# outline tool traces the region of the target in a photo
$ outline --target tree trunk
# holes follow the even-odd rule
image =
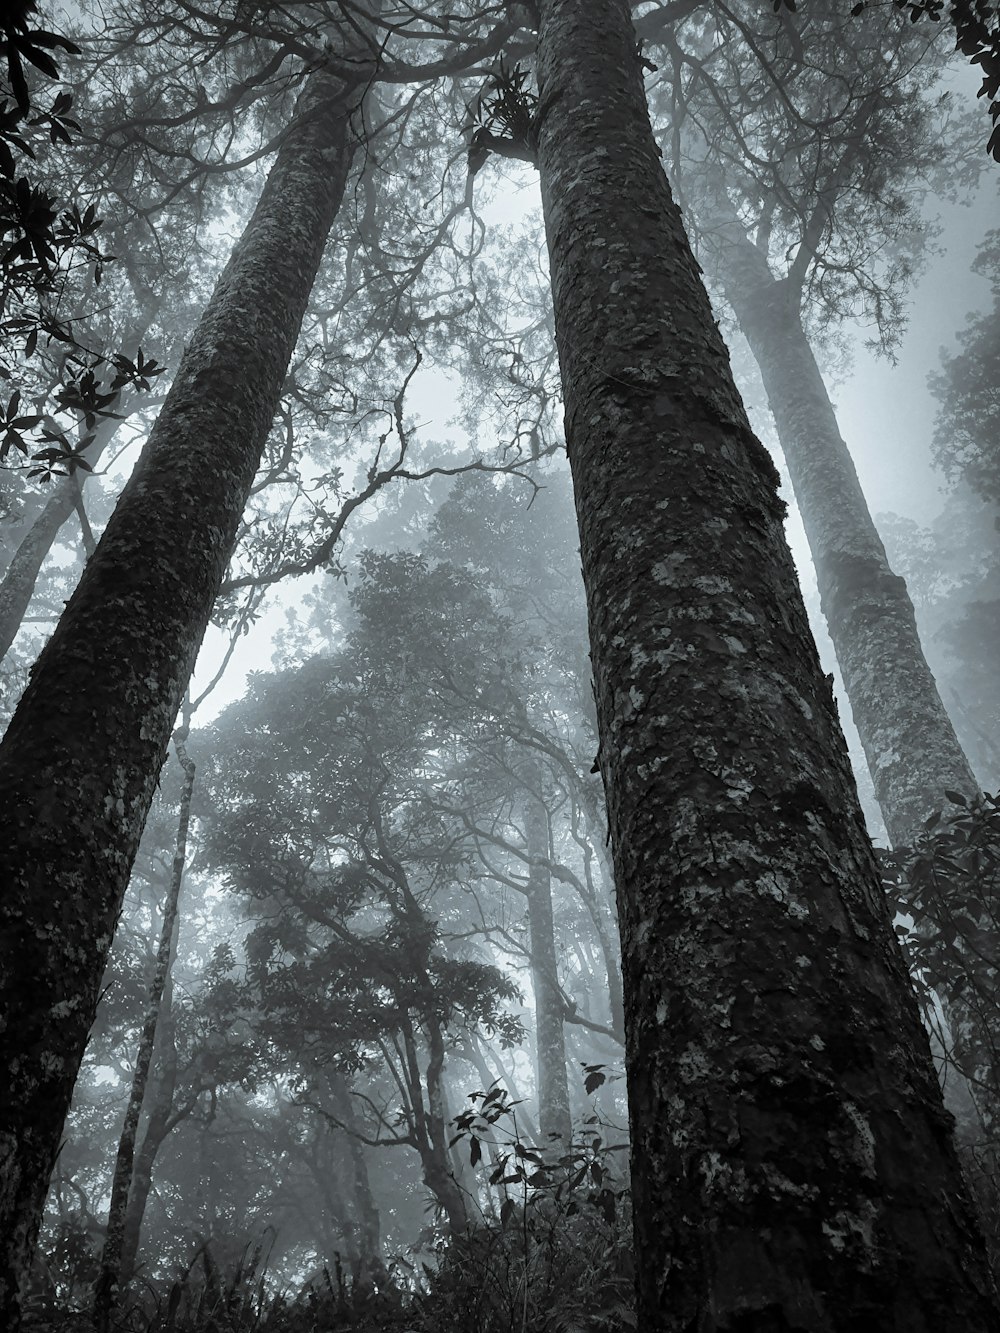
[[[81,469],[74,474],[59,481],[30,526],[23,534],[0,581],[0,661],[6,656],[19,630],[33,594],[41,567],[62,527],[73,512],[79,497],[81,484],[89,474]],[[131,412],[132,408],[122,411],[120,392],[108,406],[108,410],[118,412],[118,417],[100,419],[95,426],[94,439],[83,457],[94,467]],[[144,316],[137,318],[126,334],[122,345],[131,348],[139,345],[152,320]]]
[[[0,749],[0,801],[10,833],[0,849],[0,972],[0,1010],[7,1020],[0,1041],[5,1096],[0,1121],[0,1326],[14,1330],[47,1183],[98,997],[100,980],[131,866],[175,718],[230,554],[332,221],[341,200],[351,155],[349,89],[321,69],[310,76],[252,219],[217,284],[133,476],[125,488],[97,550],[36,666]]]
[[[164,908],[157,958],[138,1049],[129,1100],[119,1143],[113,1179],[106,1234],[95,1292],[93,1316],[96,1333],[108,1333],[113,1312],[120,1295],[125,1224],[132,1179],[136,1137],[143,1105],[156,1037],[160,1009],[174,953],[180,891],[187,855],[187,842],[196,766],[185,748],[187,722],[174,736],[176,752],[184,773],[171,877]]]
[[[994,1293],[906,970],[895,942],[829,687],[820,669],[784,536],[775,469],[750,429],[651,133],[628,0],[540,0],[538,154],[566,414],[566,435],[577,500],[605,783],[622,929],[639,1308],[642,1330],[883,1331],[996,1328]]]
[[[443,1083],[445,1056],[443,1034],[437,1020],[430,1016],[425,1023],[428,1045],[428,1061],[426,1074],[427,1108],[424,1114],[426,1148],[423,1165],[425,1181],[441,1205],[448,1220],[449,1231],[455,1237],[467,1231],[468,1219],[465,1196],[453,1172],[448,1150],[448,1121]]]
[[[172,1114],[177,1071],[177,1059],[174,1032],[171,986],[169,978],[161,1009],[157,1040],[159,1074],[154,1079],[154,1090],[144,1134],[135,1157],[122,1236],[120,1263],[120,1288],[126,1288],[135,1274],[144,1218],[152,1185],[153,1171],[160,1148],[176,1126],[194,1107],[193,1101],[179,1114]]]
[[[822,607],[887,830],[894,845],[911,845],[929,816],[943,807],[947,788],[971,797],[980,791],[925,659],[905,581],[891,570],[800,317],[798,288],[774,277],[764,254],[751,243],[735,219],[713,220],[710,243],[724,291],[759,367],[815,565]]]
[[[339,1121],[347,1128],[344,1136],[353,1201],[352,1213],[355,1220],[355,1241],[361,1264],[361,1274],[366,1282],[385,1272],[382,1248],[380,1214],[372,1192],[364,1148],[356,1132],[356,1119],[350,1094],[344,1077],[334,1073],[329,1080],[332,1104]]]
[[[561,1140],[563,1149],[568,1148],[572,1135],[566,1068],[566,1052],[564,1030],[564,1002],[558,979],[554,934],[551,879],[547,864],[550,855],[547,810],[538,794],[542,777],[537,765],[533,765],[525,801],[526,840],[529,863],[527,891],[530,960],[535,1011],[536,1065],[540,1142],[542,1148],[559,1147],[553,1140]]]

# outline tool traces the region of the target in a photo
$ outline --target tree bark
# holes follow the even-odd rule
[[[224,572],[328,235],[340,202],[351,156],[350,89],[321,68],[310,76],[251,221],[216,286],[138,464],[61,620],[37,664],[0,749],[0,801],[10,835],[0,849],[0,971],[0,1011],[4,1016],[0,1056],[7,1093],[0,1114],[0,1324],[14,1331],[45,1191],[93,1014],[114,926],[174,720]]]
[[[188,729],[186,723],[174,734],[175,747],[184,775],[170,882],[165,903],[156,963],[138,1049],[130,1094],[116,1159],[105,1239],[95,1293],[93,1316],[96,1333],[108,1333],[121,1288],[124,1235],[133,1171],[136,1137],[143,1106],[156,1037],[161,1005],[174,953],[180,892],[187,855],[187,841],[196,769],[185,747]]]
[[[538,154],[566,414],[566,439],[574,478],[624,960],[639,1326],[644,1330],[930,1333],[943,1327],[995,1329],[995,1295],[905,967],[895,941],[829,686],[820,669],[785,539],[775,469],[750,430],[651,132],[628,0],[540,0]]]
[[[537,765],[533,765],[525,800],[526,843],[529,860],[527,892],[530,961],[535,1010],[536,1068],[538,1103],[538,1122],[542,1148],[553,1147],[553,1140],[561,1140],[563,1148],[568,1148],[572,1135],[566,1067],[566,1052],[563,1020],[564,1002],[559,984],[555,948],[551,880],[547,864],[550,854],[547,809],[537,793],[542,778]]]
[[[800,319],[800,294],[796,286],[775,278],[763,253],[750,242],[735,219],[714,219],[709,241],[724,291],[759,367],[812,554],[822,606],[886,828],[894,845],[911,845],[929,816],[943,808],[946,788],[970,797],[979,793],[978,785],[940,696],[920,643],[913,607],[904,580],[893,573],[869,510],[825,385]]]

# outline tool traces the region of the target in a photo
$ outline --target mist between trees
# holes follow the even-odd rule
[[[0,455],[0,812],[0,1325],[7,1330],[544,1333],[850,1333],[998,1329],[1000,1237],[998,935],[1000,928],[1000,615],[1000,232],[994,231],[1000,65],[996,5],[737,0],[232,3],[79,4],[70,15],[20,0],[0,22],[8,72],[0,125]],[[856,370],[906,383],[908,308],[950,344],[929,383],[937,412],[921,439],[857,438],[836,413]],[[981,221],[973,303],[921,313],[921,274],[965,276],[936,214],[966,202]],[[858,480],[878,450],[909,480],[927,454],[942,498],[915,518]],[[982,101],[965,95],[969,61],[982,80]]]

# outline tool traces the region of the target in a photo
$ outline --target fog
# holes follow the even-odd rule
[[[996,1153],[1000,736],[997,368],[1000,267],[997,19],[948,7],[587,0],[533,4],[117,4],[21,5],[1,24],[8,66],[0,161],[4,340],[0,480],[0,798],[10,843],[0,859],[0,1049],[11,1099],[0,1117],[0,1319],[13,1330],[456,1333],[994,1327],[1000,1215]]]

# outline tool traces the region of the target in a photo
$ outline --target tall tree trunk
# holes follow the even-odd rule
[[[95,1291],[93,1316],[96,1333],[108,1333],[113,1312],[120,1294],[124,1232],[133,1171],[136,1139],[155,1043],[161,1003],[168,980],[175,944],[180,891],[187,857],[187,842],[196,769],[185,747],[188,730],[186,722],[174,736],[175,749],[184,774],[170,882],[164,908],[158,952],[136,1058],[134,1073],[114,1170],[106,1234]]]
[[[892,572],[800,316],[801,293],[796,285],[774,277],[764,254],[751,243],[734,217],[714,220],[710,244],[724,291],[759,367],[811,551],[824,614],[887,831],[894,845],[911,845],[928,817],[944,806],[946,788],[974,796],[979,789],[925,659],[905,581]]]
[[[557,1138],[565,1148],[569,1146],[572,1134],[566,1067],[566,1053],[564,1029],[564,1002],[558,979],[550,873],[547,865],[550,855],[547,809],[540,797],[541,774],[537,765],[532,765],[525,802],[525,831],[529,863],[527,893],[530,961],[535,1010],[536,1070],[541,1147],[551,1147]]]
[[[622,929],[640,1327],[644,1330],[917,1331],[996,1328],[995,1295],[904,963],[895,942],[829,687],[820,669],[784,536],[775,469],[750,429],[651,133],[628,0],[540,0],[538,154],[566,414],[566,435],[577,500],[606,791]]]
[[[173,1103],[176,1086],[177,1058],[172,1003],[172,988],[168,977],[167,987],[162,1001],[157,1033],[156,1073],[153,1080],[153,1092],[148,1104],[148,1117],[139,1147],[135,1156],[122,1236],[120,1264],[120,1286],[124,1289],[131,1281],[135,1273],[144,1220],[152,1183],[154,1166],[160,1149],[171,1132],[194,1109],[195,1099],[191,1100],[175,1113]]]
[[[0,1014],[0,1079],[6,1083],[0,1125],[0,1326],[14,1330],[48,1180],[98,996],[100,980],[131,867],[172,728],[231,550],[351,160],[350,90],[322,68],[310,75],[255,212],[216,286],[145,449],[73,597],[42,654],[0,748],[0,800],[9,832],[0,849]]]
[[[371,1188],[364,1148],[356,1132],[356,1120],[352,1101],[344,1077],[334,1073],[329,1080],[332,1103],[338,1119],[346,1128],[344,1138],[351,1182],[356,1233],[355,1238],[364,1278],[367,1282],[385,1271],[382,1249],[380,1215]]]

